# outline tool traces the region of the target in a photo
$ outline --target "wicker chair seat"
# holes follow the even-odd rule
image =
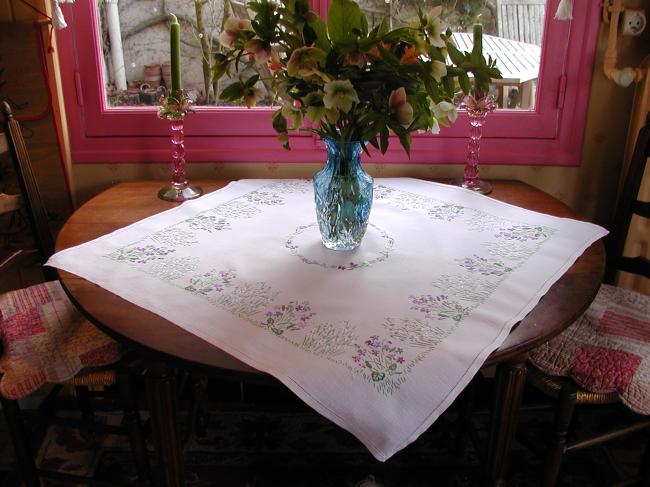
[[[17,399],[27,396],[46,383],[68,383],[74,385],[110,385],[115,383],[116,373],[110,370],[89,370],[79,373],[85,368],[103,366],[117,362],[122,357],[119,344],[104,334],[84,318],[69,300],[58,281],[52,281],[3,294],[0,298],[0,335],[2,339],[3,350],[0,356],[0,392],[6,399]]]
[[[531,352],[530,360],[533,365],[546,374],[570,377],[583,389],[577,402],[604,403],[615,402],[616,397],[634,412],[646,415],[650,414],[650,297],[625,289],[603,284],[596,298],[584,315],[558,336]],[[556,379],[550,378],[539,385],[551,392],[556,384],[561,389],[561,384]]]

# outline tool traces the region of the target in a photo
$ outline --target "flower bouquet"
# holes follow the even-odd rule
[[[370,30],[366,17],[353,0],[333,0],[329,9],[327,24],[310,8],[307,0],[295,0],[279,3],[266,0],[259,0],[246,4],[256,14],[252,20],[233,18],[226,19],[220,40],[226,51],[216,55],[215,77],[242,72],[243,65],[266,65],[280,107],[273,116],[273,126],[285,148],[289,148],[288,129],[307,130],[333,140],[366,142],[385,153],[388,147],[390,132],[394,133],[408,154],[413,131],[430,131],[438,133],[440,125],[447,125],[456,119],[456,111],[452,101],[458,91],[471,92],[470,74],[476,90],[487,92],[491,78],[501,77],[493,59],[485,60],[482,54],[481,27],[476,25],[473,52],[461,52],[455,46],[440,16],[442,7],[435,7],[426,15],[421,11],[409,26],[389,30],[385,20]],[[261,96],[258,74],[232,83],[222,91],[220,98],[231,101],[242,100],[251,108]]]
[[[255,13],[252,19],[228,18],[219,39],[225,50],[216,55],[215,77],[220,78],[227,73],[237,79],[224,88],[219,97],[229,101],[242,100],[251,108],[261,96],[260,73],[268,73],[263,81],[272,88],[279,108],[274,112],[272,124],[282,145],[289,150],[288,130],[306,130],[318,134],[326,143],[328,150],[328,166],[314,177],[317,211],[323,241],[328,248],[349,249],[357,246],[365,230],[372,200],[372,179],[357,165],[360,155],[370,145],[385,153],[388,148],[391,134],[395,135],[406,152],[410,152],[412,132],[431,131],[435,133],[456,120],[457,114],[453,99],[458,90],[468,94],[472,89],[487,92],[491,78],[500,77],[494,61],[483,57],[481,26],[475,26],[473,51],[464,53],[457,49],[440,16],[442,7],[433,8],[427,15],[420,10],[409,26],[390,30],[385,19],[372,29],[358,5],[353,0],[332,0],[326,22],[309,8],[308,0],[288,0],[284,3],[257,0],[247,4],[247,8]],[[256,74],[244,79],[244,67],[262,67]],[[328,242],[327,235],[333,235],[333,242]]]

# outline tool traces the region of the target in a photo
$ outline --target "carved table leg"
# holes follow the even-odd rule
[[[498,365],[496,379],[496,393],[490,420],[490,429],[484,475],[484,484],[490,486],[504,487],[507,473],[510,449],[515,432],[526,376],[526,356],[521,355],[508,362]]]
[[[147,394],[151,416],[152,428],[161,475],[164,487],[182,487],[184,483],[183,467],[184,465],[178,418],[178,404],[175,372],[163,364],[152,364],[148,369],[146,377]]]

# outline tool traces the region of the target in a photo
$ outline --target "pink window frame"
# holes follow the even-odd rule
[[[481,164],[579,165],[586,118],[599,23],[598,2],[582,2],[576,6],[573,21],[557,21],[552,18],[559,0],[548,0],[545,29],[535,111],[500,110],[491,114],[485,127],[481,149]],[[165,162],[169,160],[168,124],[155,116],[155,108],[107,107],[104,93],[95,1],[63,5],[70,27],[57,33],[72,157],[74,163],[104,163]],[[322,160],[323,144],[309,133],[292,135],[292,151],[286,151],[281,148],[271,127],[271,109],[265,108],[200,108],[186,119],[186,147],[188,160],[196,162],[314,162]],[[395,140],[385,156],[375,152],[368,162],[385,163],[461,163],[465,161],[468,128],[467,115],[461,112],[456,124],[437,135],[415,134],[410,159]],[[328,0],[313,0],[316,7],[325,13]]]

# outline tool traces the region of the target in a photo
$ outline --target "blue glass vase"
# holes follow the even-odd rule
[[[313,176],[313,181],[317,218],[323,243],[329,249],[340,251],[353,250],[359,246],[366,230],[373,199],[373,179],[362,168],[360,159],[363,148],[361,142],[343,142],[331,139],[323,139],[327,149],[327,162],[325,167]]]

